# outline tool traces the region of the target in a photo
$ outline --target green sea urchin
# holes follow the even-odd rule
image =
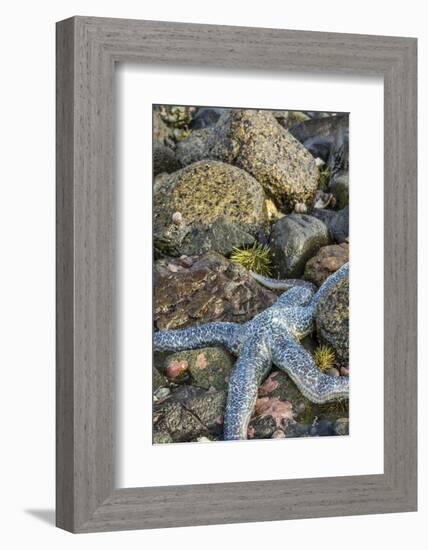
[[[230,258],[232,262],[240,264],[248,270],[268,277],[271,273],[270,248],[266,245],[262,245],[256,242],[251,246],[242,249],[234,247]]]
[[[323,372],[325,372],[333,366],[335,361],[335,354],[334,350],[330,347],[326,345],[323,345],[316,348],[313,354],[314,361],[319,369]]]

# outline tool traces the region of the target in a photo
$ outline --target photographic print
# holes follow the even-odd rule
[[[153,104],[153,444],[332,436],[349,435],[349,113],[302,110],[272,110]]]

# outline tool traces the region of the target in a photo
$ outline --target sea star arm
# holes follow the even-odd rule
[[[255,272],[250,271],[251,276],[258,282],[267,288],[274,290],[282,290],[286,291],[296,287],[302,287],[313,288],[312,283],[305,281],[301,279],[276,279],[265,276]]]
[[[255,335],[247,341],[233,369],[229,383],[224,424],[224,440],[236,440],[247,439],[247,432],[248,426],[255,404],[257,398],[258,388],[262,380],[269,370],[271,365],[271,361],[269,348],[265,340],[258,335]]]
[[[198,326],[182,329],[161,331],[154,333],[153,342],[155,351],[179,351],[196,349],[208,346],[221,345],[225,347],[233,353],[236,353],[239,340],[241,326],[235,323],[223,322],[213,322]]]
[[[286,372],[295,383],[303,395],[311,401],[315,403],[323,403],[337,399],[347,398],[349,394],[349,379],[346,375],[337,377],[322,373],[316,366],[311,356],[299,343],[292,339],[287,337],[279,337],[272,345],[272,362],[280,369]]]

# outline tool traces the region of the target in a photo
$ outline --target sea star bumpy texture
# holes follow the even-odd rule
[[[276,288],[287,289],[272,306],[242,325],[225,322],[216,322],[180,330],[161,331],[154,334],[154,349],[160,351],[179,351],[200,348],[213,345],[222,345],[238,357],[229,384],[224,425],[224,440],[246,439],[248,424],[255,405],[259,385],[273,365],[286,372],[295,383],[303,395],[313,402],[320,403],[348,397],[349,391],[349,377],[335,377],[321,372],[316,366],[311,356],[298,341],[312,332],[315,312],[317,304],[326,291],[349,272],[348,263],[328,277],[316,293],[313,284],[298,280],[276,281],[252,274],[262,284]]]

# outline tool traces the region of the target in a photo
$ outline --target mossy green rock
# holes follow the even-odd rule
[[[226,389],[228,386],[229,376],[234,364],[234,359],[231,354],[221,347],[208,347],[203,349],[184,351],[172,353],[165,357],[162,364],[159,368],[162,372],[176,383],[182,382],[186,376],[193,385],[201,388],[208,389],[213,388],[219,390]]]
[[[231,110],[221,116],[219,120],[208,135],[206,145],[209,157],[236,165],[250,173],[262,185],[266,192],[282,210],[292,211],[296,203],[311,203],[316,192],[318,179],[318,171],[313,156],[288,131],[281,126],[270,112],[254,110]]]
[[[152,372],[152,376],[153,392],[154,392],[160,387],[168,385],[167,379],[156,369],[158,368],[153,367]]]
[[[189,370],[193,384],[208,389],[212,387],[219,390],[228,388],[229,377],[234,364],[234,358],[224,348],[218,347],[210,347],[188,352]]]
[[[343,209],[349,205],[349,175],[344,173],[340,175],[331,183],[330,188],[331,193],[333,194],[336,200],[337,209]]]
[[[316,310],[315,319],[316,329],[318,337],[321,342],[329,345],[335,350],[337,358],[346,366],[349,361],[349,278],[345,277],[330,288],[319,302]]]
[[[156,246],[160,246],[173,225],[172,219],[173,213],[180,212],[182,219],[181,226],[189,228],[194,224],[210,225],[220,218],[235,224],[244,230],[253,233],[263,227],[267,220],[264,191],[258,182],[246,172],[236,167],[217,161],[201,161],[190,165],[170,175],[163,180],[154,196],[154,238]]]

